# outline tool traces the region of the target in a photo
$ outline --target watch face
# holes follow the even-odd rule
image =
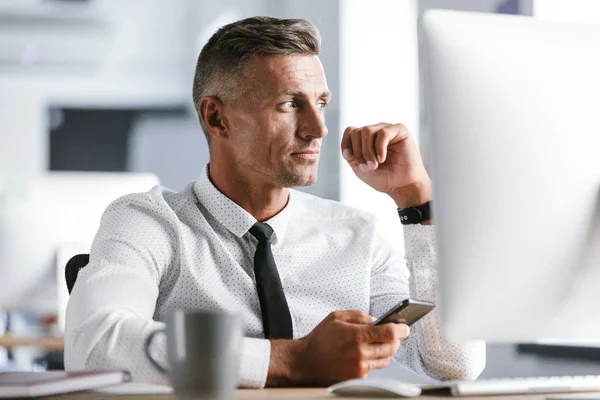
[[[399,216],[402,224],[416,224],[421,222],[423,216],[420,210],[416,208],[412,207],[410,208],[404,209],[400,211],[399,212]]]

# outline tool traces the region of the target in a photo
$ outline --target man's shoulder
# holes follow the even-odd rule
[[[293,190],[292,194],[297,201],[301,210],[301,214],[304,218],[317,219],[323,221],[335,221],[339,222],[343,221],[374,224],[377,221],[375,215],[367,211],[355,208],[339,201],[322,198],[314,195],[296,190]]]
[[[175,215],[190,201],[190,184],[183,191],[178,192],[160,185],[157,185],[148,191],[144,192],[139,192],[127,194],[116,199],[108,206],[106,212],[123,211],[127,209],[164,214],[171,214]]]

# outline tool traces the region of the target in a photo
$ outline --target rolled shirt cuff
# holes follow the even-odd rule
[[[264,388],[267,379],[270,360],[271,344],[269,340],[265,339],[244,337],[243,339],[238,386],[242,388]]]

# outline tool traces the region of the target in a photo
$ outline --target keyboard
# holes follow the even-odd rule
[[[600,391],[600,375],[591,375],[589,376],[565,376],[522,378],[484,379],[470,382],[464,381],[454,381],[442,382],[438,384],[423,384],[419,385],[424,392],[435,390],[449,389],[451,396],[458,396],[494,395],[515,394],[550,393],[587,392]]]

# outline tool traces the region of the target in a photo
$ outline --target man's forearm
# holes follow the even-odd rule
[[[451,343],[444,338],[437,313],[438,308],[421,320],[405,343],[399,356],[399,361],[410,367],[413,371],[441,380],[473,380],[479,375],[485,366],[485,344],[481,342],[471,342],[459,344]],[[407,265],[410,272],[410,295],[415,298],[432,300],[437,298],[437,282],[438,274],[435,230],[431,227],[416,225],[406,225],[403,230],[405,245]]]
[[[301,386],[303,380],[301,368],[298,364],[299,355],[301,351],[301,338],[294,340],[271,340],[271,350],[269,368],[266,384],[267,387],[288,386]]]

